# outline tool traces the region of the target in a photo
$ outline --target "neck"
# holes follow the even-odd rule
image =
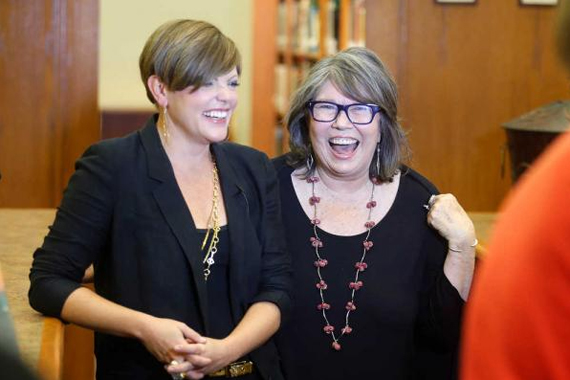
[[[159,132],[161,142],[169,158],[173,163],[180,162],[184,162],[186,166],[192,167],[194,165],[205,164],[203,163],[211,161],[210,144],[208,143],[199,143],[185,136],[172,128],[169,134],[168,138],[166,138]]]
[[[364,189],[368,190],[371,183],[368,174],[345,178],[337,176],[331,175],[325,171],[320,170],[317,168],[315,175],[320,178],[320,180],[325,187],[331,192],[345,196],[349,196],[358,194]]]

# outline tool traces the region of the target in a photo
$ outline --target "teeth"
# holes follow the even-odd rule
[[[223,119],[223,118],[227,118],[229,113],[226,111],[207,111],[202,114],[207,117]]]
[[[357,143],[357,140],[352,138],[333,138],[328,141],[331,143],[337,145],[349,145]]]

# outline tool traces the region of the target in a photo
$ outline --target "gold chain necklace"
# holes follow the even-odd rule
[[[219,215],[219,179],[217,167],[215,161],[213,163],[213,185],[212,208],[210,216],[208,220],[208,227],[206,235],[203,240],[201,247],[202,252],[207,244],[211,230],[212,232],[212,237],[209,244],[203,262],[204,266],[204,277],[206,282],[211,272],[211,267],[215,262],[214,258],[217,251],[217,245],[219,241],[220,222]]]

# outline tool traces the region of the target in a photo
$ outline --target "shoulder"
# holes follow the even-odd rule
[[[287,167],[289,166],[287,162],[288,153],[283,155],[279,156],[272,159],[270,160],[277,171],[281,170],[283,167]]]
[[[439,194],[439,191],[436,186],[425,177],[418,172],[411,168],[406,166],[401,166],[401,181],[411,188],[411,189],[420,194],[424,195],[428,195]]]
[[[123,137],[102,140],[89,146],[75,164],[76,171],[95,173],[101,176],[110,177],[106,178],[111,181],[113,177],[119,173],[132,172],[141,160],[140,159],[144,154],[138,133],[135,132]]]
[[[97,155],[111,158],[117,155],[124,155],[128,153],[130,149],[129,148],[140,146],[140,139],[137,132],[133,132],[123,137],[113,138],[102,140],[93,144],[87,148],[83,156]]]
[[[261,176],[266,177],[273,169],[266,154],[254,148],[231,142],[224,142],[222,143],[217,143],[212,145],[212,149],[215,156],[219,163],[228,165],[236,174],[244,176],[252,176],[257,178]]]
[[[279,179],[283,176],[290,176],[294,169],[292,166],[290,166],[288,162],[289,154],[285,154],[280,156],[276,157],[271,160],[273,166],[277,172]]]
[[[215,150],[219,149],[221,151],[230,158],[236,160],[255,163],[261,161],[268,161],[268,158],[266,154],[254,148],[232,142],[224,142],[215,144],[214,148]]]

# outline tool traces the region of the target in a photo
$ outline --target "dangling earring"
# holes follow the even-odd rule
[[[313,155],[312,157],[312,152],[309,152],[308,156],[307,157],[306,162],[307,174],[310,174],[312,171],[313,166],[314,162]]]
[[[167,115],[167,110],[166,106],[161,109],[162,113],[161,121],[159,127],[160,130],[165,142],[168,142],[169,137],[169,133],[167,127],[166,119]]]
[[[380,174],[380,142],[377,143],[376,152],[376,174],[379,178]]]

